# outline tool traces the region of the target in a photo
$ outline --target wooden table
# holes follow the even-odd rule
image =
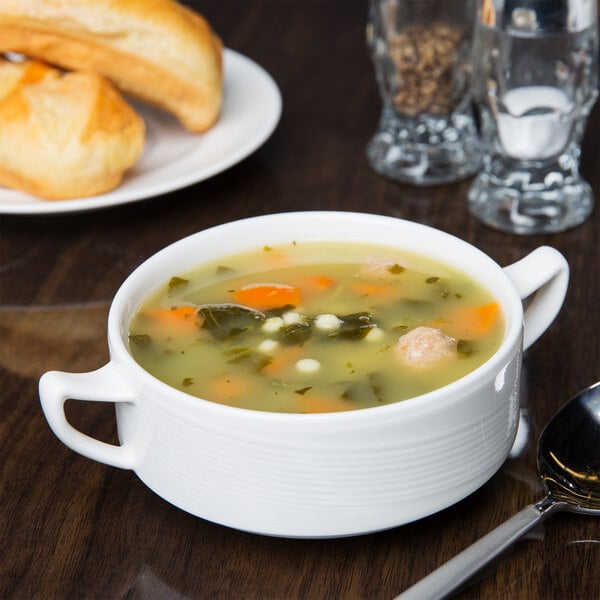
[[[286,599],[391,598],[544,493],[535,471],[535,442],[548,418],[578,389],[600,379],[600,212],[597,208],[586,224],[566,233],[544,237],[518,237],[490,230],[469,216],[465,207],[469,181],[427,189],[393,183],[372,172],[365,159],[365,146],[375,128],[381,106],[364,40],[366,3],[357,1],[297,1],[197,2],[228,46],[248,56],[264,67],[276,80],[283,94],[283,114],[276,132],[259,150],[238,165],[210,179],[165,196],[102,210],[59,216],[1,216],[0,278],[0,598],[30,599],[95,598],[225,599],[234,598]],[[524,445],[487,484],[457,505],[418,522],[381,533],[334,540],[292,540],[264,537],[232,530],[188,515],[160,499],[129,472],[99,464],[75,454],[54,438],[42,414],[37,393],[38,378],[47,370],[91,371],[108,359],[105,330],[109,301],[127,275],[148,256],[179,238],[225,221],[266,213],[305,209],[335,209],[382,213],[436,226],[476,245],[505,266],[542,244],[550,244],[566,254],[572,270],[570,289],[560,317],[525,356],[522,391],[523,413],[529,426]],[[596,599],[600,597],[600,520],[560,513],[509,550],[458,596],[467,599]],[[67,411],[75,426],[101,439],[114,440],[113,406],[79,403]],[[581,170],[599,198],[599,111],[596,105],[584,138]]]

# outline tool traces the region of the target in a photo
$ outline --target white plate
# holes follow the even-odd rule
[[[224,53],[224,100],[221,117],[216,125],[206,133],[197,136],[184,130],[174,117],[145,105],[136,105],[146,124],[146,146],[138,162],[126,175],[121,185],[111,192],[87,198],[56,201],[45,200],[0,186],[0,214],[39,214],[66,213],[91,210],[140,200],[169,192],[206,179],[234,165],[249,155],[265,142],[278,124],[281,113],[281,96],[277,85],[264,69],[242,54],[226,49]]]

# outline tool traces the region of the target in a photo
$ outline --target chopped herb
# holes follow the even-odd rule
[[[474,341],[461,339],[457,341],[457,352],[465,356],[469,356],[477,352]]]
[[[263,313],[239,305],[229,304],[216,304],[201,306],[198,311],[203,318],[203,322],[201,327],[206,329],[210,332],[212,336],[218,339],[226,339],[244,332],[245,331],[259,326],[264,322],[265,318]]]
[[[130,342],[134,344],[140,348],[145,348],[149,347],[152,343],[152,338],[147,334],[138,334],[134,335],[130,334],[129,337]]]
[[[346,363],[346,367],[348,368],[349,372],[349,374],[353,374],[356,372],[354,367],[353,367],[352,363]]]
[[[434,283],[438,281],[439,279],[440,278],[436,276],[432,276],[425,279],[425,282],[428,284]]]
[[[183,379],[181,383],[182,387],[188,387],[194,384],[194,379],[190,377],[187,377]]]
[[[405,268],[396,263],[387,269],[391,274],[396,275],[401,273],[405,271]]]
[[[407,328],[408,330],[408,325],[402,324],[401,324],[394,326],[392,329],[392,331],[405,331]]]
[[[461,299],[463,298],[463,294],[459,292],[455,293],[454,295],[457,299]]]
[[[380,374],[376,373],[369,373],[367,376],[371,389],[379,402],[384,402],[382,392],[381,378]]]
[[[294,391],[294,393],[298,394],[299,395],[303,395],[311,389],[313,388],[310,386],[308,387],[302,388]]]
[[[441,296],[443,299],[447,299],[449,297],[450,293],[448,290],[445,290],[441,292]]]
[[[263,248],[264,251],[269,252],[273,250],[273,248],[269,246],[265,245]]]
[[[168,285],[168,289],[170,290],[176,287],[189,283],[189,280],[181,277],[173,276],[169,281]]]

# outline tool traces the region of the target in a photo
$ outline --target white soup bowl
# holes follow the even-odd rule
[[[563,303],[570,273],[564,257],[551,247],[541,247],[504,269],[475,247],[440,230],[395,218],[364,213],[309,211],[268,215],[232,222],[199,232],[170,245],[144,262],[127,278],[115,296],[108,316],[109,363],[94,372],[77,374],[52,371],[42,376],[39,389],[44,414],[57,437],[76,452],[102,463],[133,470],[148,487],[173,505],[207,520],[249,532],[286,537],[334,537],[361,534],[398,526],[435,513],[466,497],[488,480],[505,461],[515,438],[519,414],[519,388],[522,354],[551,324]],[[235,408],[197,398],[166,385],[144,370],[132,357],[128,349],[128,328],[134,313],[149,294],[174,275],[191,270],[203,262],[261,247],[297,241],[348,241],[380,244],[423,254],[459,269],[477,280],[498,299],[505,319],[505,337],[496,353],[472,373],[435,391],[390,405],[338,413],[312,414],[282,414]],[[64,404],[67,399],[114,402],[120,445],[112,445],[90,437],[75,429],[65,418]]]

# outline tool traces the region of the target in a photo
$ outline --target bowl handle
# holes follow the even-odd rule
[[[64,410],[64,404],[67,399],[121,403],[136,403],[132,392],[110,362],[98,370],[86,373],[71,373],[52,371],[45,373],[41,378],[39,384],[39,392],[42,408],[49,425],[57,437],[66,445],[75,451],[87,457],[112,466],[133,470],[139,460],[132,444],[128,443],[118,446],[95,439],[77,430],[67,421]]]
[[[524,326],[523,349],[527,349],[539,338],[555,319],[563,303],[567,290],[569,278],[569,266],[563,255],[554,248],[547,246],[541,246],[520,260],[504,268],[504,272],[512,282],[522,300],[527,299],[524,315]]]

